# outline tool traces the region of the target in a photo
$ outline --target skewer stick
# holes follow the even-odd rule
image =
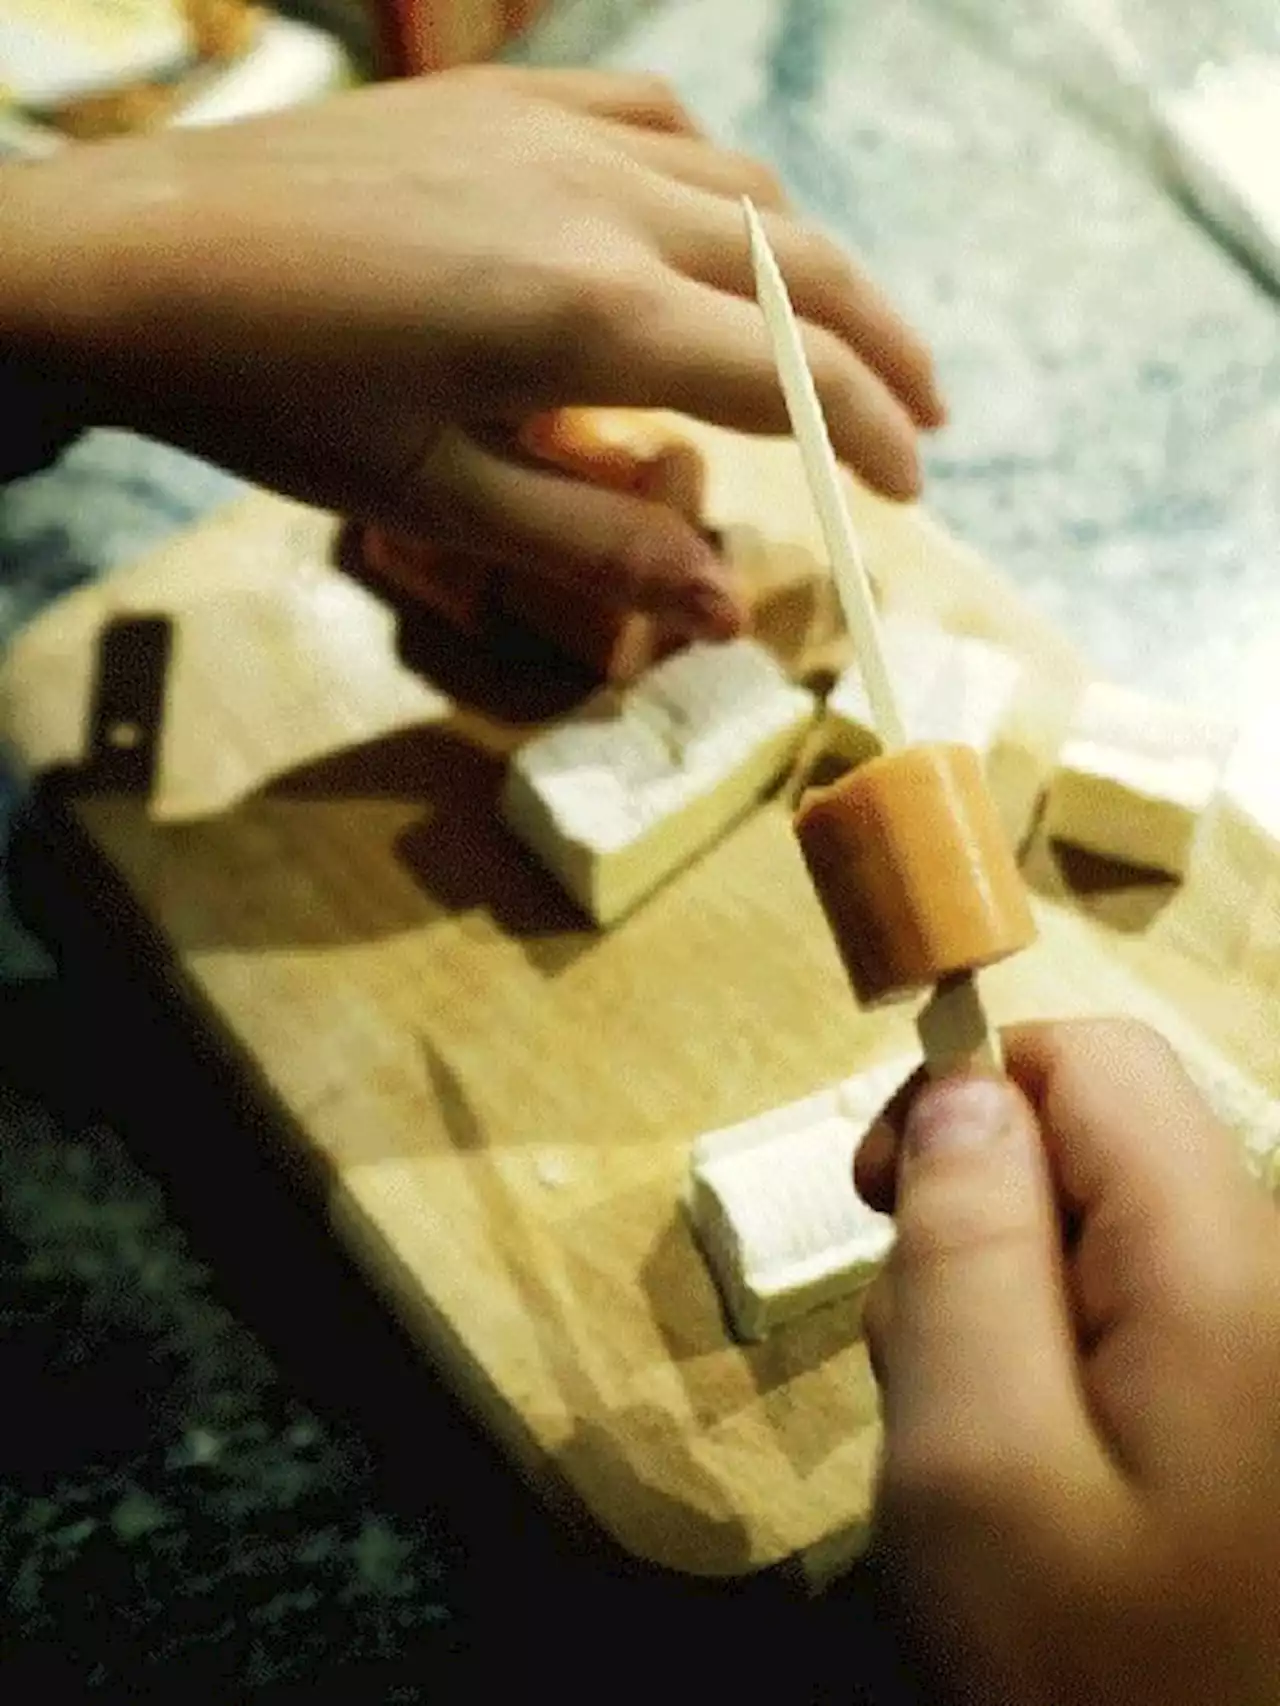
[[[748,227],[758,301],[764,316],[788,412],[826,544],[838,598],[859,659],[874,720],[885,750],[906,745],[906,734],[883,653],[871,584],[840,486],[838,466],[787,290],[758,214],[748,197],[742,200]]]
[[[759,305],[763,314],[791,424],[827,548],[837,594],[849,629],[884,752],[907,745],[905,726],[884,655],[871,584],[840,483],[839,469],[788,292],[758,213],[749,198],[742,197]],[[938,982],[918,1016],[918,1030],[928,1072],[934,1079],[963,1068],[1000,1072],[1003,1066],[998,1034],[989,1026],[973,974],[965,972]]]

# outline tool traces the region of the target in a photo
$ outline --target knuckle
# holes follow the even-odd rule
[[[653,110],[664,113],[673,118],[688,119],[688,114],[674,87],[660,75],[646,73],[637,75],[633,86],[636,99]]]
[[[804,342],[814,383],[825,409],[847,410],[856,382],[851,371],[853,357],[834,335],[821,326],[814,325],[804,327]]]
[[[638,268],[633,270],[609,264],[587,265],[571,263],[555,282],[554,301],[546,338],[551,366],[563,386],[596,371],[602,363],[617,357],[632,347],[639,328],[659,314],[662,303],[660,283]]]
[[[1127,1054],[1143,1056],[1153,1064],[1164,1068],[1179,1067],[1178,1056],[1172,1046],[1162,1034],[1144,1020],[1128,1016],[1118,1016],[1113,1018],[1076,1021],[1082,1036],[1097,1053],[1110,1052],[1120,1045]]]
[[[1125,1016],[1109,1021],[1112,1034],[1124,1039],[1133,1047],[1145,1050],[1152,1059],[1170,1063],[1177,1060],[1177,1055],[1166,1037],[1145,1020]]]
[[[895,1276],[915,1275],[960,1261],[971,1261],[977,1253],[988,1256],[1025,1248],[1038,1231],[1027,1215],[1004,1203],[998,1195],[985,1189],[977,1190],[947,1189],[946,1200],[912,1209],[910,1203],[899,1214],[895,1244],[888,1262]]]

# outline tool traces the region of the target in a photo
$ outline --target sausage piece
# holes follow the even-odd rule
[[[705,480],[703,461],[696,447],[675,437],[667,426],[641,411],[618,409],[562,408],[529,417],[518,433],[519,443],[530,455],[578,478],[612,489],[664,504],[697,525],[702,514]]]
[[[501,570],[389,531],[369,526],[363,532],[362,553],[370,574],[474,639],[482,639],[496,618],[527,630],[600,679],[619,686],[631,681],[683,643],[658,618],[594,599],[583,590],[566,588],[517,564]],[[696,524],[703,500],[704,470],[700,452],[642,411],[566,407],[531,417],[519,430],[519,444],[529,455],[576,478],[673,507]]]
[[[795,826],[802,852],[858,1000],[867,1007],[899,999],[957,973],[978,970],[1029,946],[1036,933],[1027,893],[975,750],[962,744],[913,745],[865,762],[826,787],[808,790],[796,811]]]
[[[556,583],[536,572],[518,566],[502,570],[372,526],[363,530],[361,546],[364,565],[371,577],[476,641],[493,635],[495,624],[505,622],[539,637],[568,659],[608,684],[628,683],[681,643],[651,615],[604,603],[586,592]]]

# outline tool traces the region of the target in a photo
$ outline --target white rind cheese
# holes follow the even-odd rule
[[[1023,842],[1034,811],[1038,776],[1033,752],[1019,739],[1018,722],[1025,677],[1024,664],[1003,648],[978,637],[955,634],[918,618],[889,613],[880,622],[886,663],[896,690],[908,739],[918,743],[953,742],[973,746],[982,758],[987,780],[1013,845]],[[825,704],[823,750],[855,766],[879,754],[881,743],[860,669],[855,664],[838,679]]]
[[[856,1294],[875,1277],[893,1245],[893,1220],[870,1209],[855,1193],[852,1172],[855,1154],[872,1121],[917,1064],[914,1059],[894,1058],[815,1095],[698,1139],[692,1151],[688,1205],[694,1232],[718,1286],[735,1333],[744,1340],[760,1340],[781,1325],[825,1304]]]
[[[604,690],[563,723],[529,741],[510,761],[501,807],[507,823],[585,911],[603,926],[617,920],[726,831],[786,771],[816,713],[814,695],[791,684],[770,654],[752,639],[690,646],[655,666],[627,688]]]
[[[806,1098],[698,1139],[692,1150],[687,1205],[696,1238],[723,1299],[733,1331],[741,1340],[756,1341],[816,1308],[863,1291],[876,1276],[893,1247],[893,1222],[858,1199],[851,1180],[854,1157],[871,1123],[919,1063],[915,1058],[897,1057]],[[1191,1080],[1239,1144],[1245,1166],[1273,1192],[1280,1186],[1280,1103],[1198,1033],[1180,1030],[1173,1044]]]
[[[1280,58],[1273,55],[1254,55],[1220,65],[1205,65],[1189,87],[1158,102],[1155,115],[1167,154],[1200,211],[1274,280],[1280,283],[1280,186],[1273,166],[1280,146]]]
[[[881,619],[881,634],[886,663],[896,691],[908,739],[919,743],[956,742],[972,745],[985,756],[995,748],[1014,701],[1023,672],[1022,665],[1002,648],[972,636],[956,635],[932,624],[890,613]],[[832,749],[856,765],[879,753],[881,746],[861,672],[856,664],[839,677],[827,700],[827,731]]]
[[[1043,824],[1048,835],[1114,861],[1182,877],[1188,868],[1199,822],[1217,793],[1232,743],[1232,730],[1219,721],[1108,683],[1093,683],[1085,690],[1048,790]]]

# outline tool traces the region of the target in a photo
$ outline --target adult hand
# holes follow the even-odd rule
[[[863,1148],[858,1184],[875,1204],[895,1207],[900,1242],[870,1306],[869,1328],[885,1404],[881,1547],[908,1639],[935,1699],[1038,1706],[1068,1702],[1274,1702],[1280,1695],[1280,1234],[1275,1209],[1164,1043],[1142,1027],[1123,1022],[1031,1026],[1006,1034],[1009,1085],[963,1078],[907,1091]]]
[[[692,527],[661,507],[555,475],[514,449],[514,426],[528,414],[561,405],[665,406],[750,432],[785,432],[787,420],[754,292],[738,197],[746,191],[762,205],[799,314],[838,452],[881,491],[906,499],[918,489],[915,431],[942,419],[926,350],[834,244],[795,221],[766,170],[703,139],[672,98],[647,80],[482,67],[360,90],[313,107],[221,128],[171,131],[70,149],[47,161],[0,168],[0,334],[11,350],[71,384],[90,383],[95,418],[159,436],[283,492],[498,562],[519,558],[627,604],[666,610],[688,605],[697,627],[723,617],[726,589],[716,557]]]

